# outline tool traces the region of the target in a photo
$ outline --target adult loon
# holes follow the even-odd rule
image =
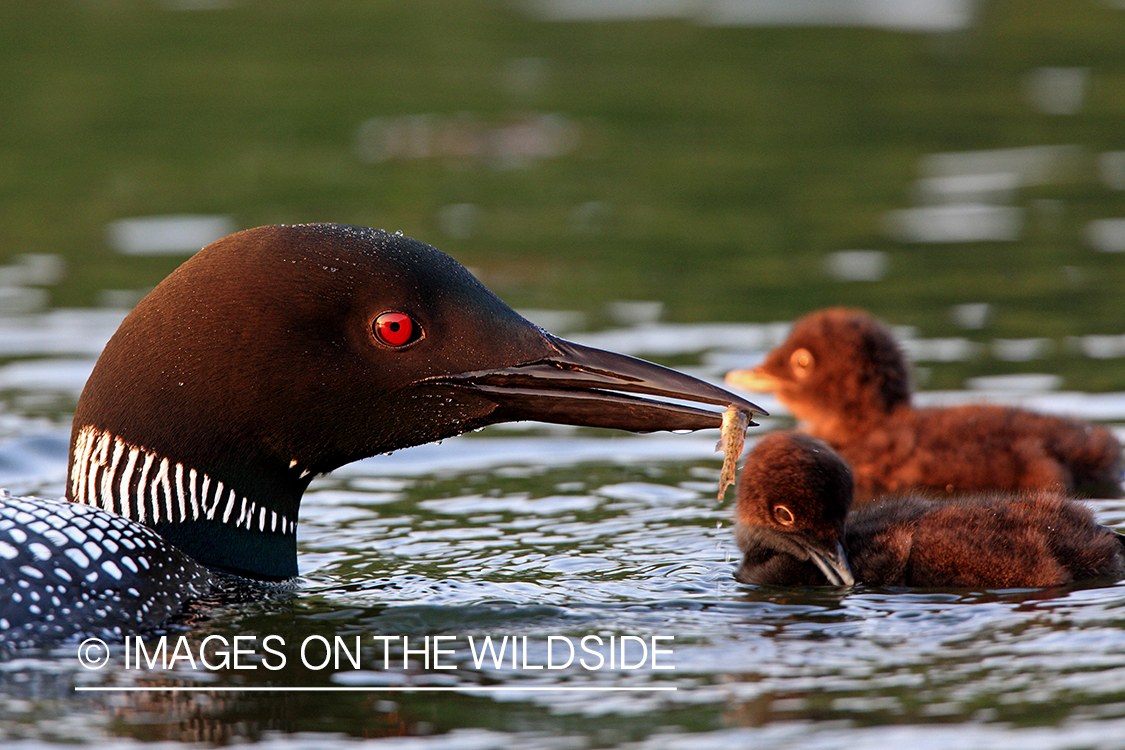
[[[643,431],[719,428],[722,414],[681,402],[712,404],[762,414],[758,406],[714,386],[654,364],[558,339],[516,314],[451,257],[398,233],[342,225],[265,226],[236,233],[201,250],[156,287],[124,320],[99,359],[78,401],[71,440],[66,501],[0,497],[0,589],[9,593],[0,604],[0,642],[25,643],[92,632],[129,633],[160,625],[187,602],[215,585],[217,572],[262,581],[282,581],[297,576],[296,534],[300,499],[312,478],[352,461],[507,421],[527,420]],[[657,401],[630,394],[652,395],[677,401]]]
[[[958,493],[991,490],[1008,491],[1042,489],[1098,497],[1117,497],[1122,495],[1122,447],[1108,429],[1081,421],[995,405],[975,404],[944,408],[912,408],[907,361],[889,329],[864,311],[845,308],[834,308],[811,313],[796,322],[786,341],[769,353],[760,367],[728,373],[727,385],[758,392],[772,391],[813,436],[825,441],[847,461],[854,473],[857,492],[861,500],[885,492],[923,489],[941,493]]]
[[[744,583],[790,586],[867,584],[885,586],[1003,588],[1050,587],[1088,579],[1116,580],[1125,577],[1125,552],[1120,535],[1096,523],[1088,506],[1062,495],[1043,490],[1011,494],[995,493],[939,499],[910,494],[875,500],[850,511],[853,493],[852,475],[845,461],[823,442],[803,433],[773,432],[760,439],[747,456],[737,489],[736,536],[743,558],[735,576]]]

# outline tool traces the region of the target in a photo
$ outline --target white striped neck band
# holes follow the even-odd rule
[[[297,522],[251,500],[204,473],[139,446],[132,445],[109,433],[88,425],[80,430],[74,446],[74,458],[69,479],[72,500],[101,508],[149,525],[198,521],[216,521],[234,528],[267,533],[294,534]]]

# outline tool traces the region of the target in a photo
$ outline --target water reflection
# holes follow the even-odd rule
[[[559,21],[626,20],[681,17],[696,19],[705,24],[723,26],[819,26],[868,27],[930,32],[951,31],[964,28],[972,23],[976,5],[975,0],[929,0],[925,2],[872,2],[868,0],[835,0],[831,2],[796,2],[788,0],[639,0],[632,2],[599,2],[595,0],[529,0],[526,4],[530,11],[544,20]]]

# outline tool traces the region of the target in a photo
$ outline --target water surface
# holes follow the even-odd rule
[[[361,461],[316,481],[301,506],[299,585],[270,597],[196,609],[193,623],[167,633],[165,658],[158,659],[155,635],[125,664],[126,643],[109,643],[109,664],[97,671],[80,666],[73,643],[47,652],[24,652],[0,663],[0,733],[18,747],[250,741],[277,747],[347,747],[362,739],[384,737],[391,748],[594,747],[665,748],[918,746],[923,747],[1115,747],[1125,729],[1125,585],[1006,591],[895,591],[876,588],[785,590],[744,586],[734,582],[730,506],[715,499],[720,465],[713,433],[639,436],[538,425],[513,425]],[[57,312],[2,321],[0,342],[48,342],[1,367],[0,482],[18,492],[61,494],[71,410],[95,354],[121,317],[110,312]],[[729,362],[757,358],[785,327],[712,327],[710,337],[649,326],[587,336],[588,341],[642,353],[653,339],[699,360],[694,371],[714,379]],[[1033,378],[1004,394],[1052,411],[1082,410],[1083,403],[1113,419],[1119,395],[1047,391]],[[1125,526],[1125,501],[1094,501],[1102,522]],[[928,400],[958,401],[982,398],[981,391],[926,393]],[[348,688],[348,692],[250,692],[265,688]],[[238,635],[244,654],[222,666]],[[76,691],[76,687],[131,687],[123,692]],[[756,432],[788,424],[783,416],[769,420]],[[339,662],[326,659],[339,638]],[[196,692],[141,689],[204,688]]]

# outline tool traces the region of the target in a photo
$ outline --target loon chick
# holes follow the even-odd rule
[[[125,319],[102,353],[80,397],[73,425],[66,496],[74,505],[0,497],[0,587],[11,593],[0,605],[0,642],[90,632],[130,632],[157,625],[216,582],[215,571],[263,581],[283,581],[297,575],[296,534],[300,498],[313,477],[360,458],[441,439],[500,422],[527,420],[643,431],[719,428],[722,413],[681,403],[687,401],[765,413],[748,401],[702,381],[653,364],[557,339],[515,313],[448,255],[402,235],[343,225],[267,226],[236,233],[201,250],[155,288]],[[656,401],[629,394],[646,394],[678,400]]]
[[[885,492],[925,489],[939,492],[1006,491],[1042,489],[1086,496],[1119,497],[1122,493],[1122,450],[1110,430],[1078,420],[1044,415],[1014,408],[981,404],[942,408],[912,408],[907,359],[887,328],[862,310],[835,308],[812,313],[797,321],[786,341],[769,353],[759,368],[729,372],[726,383],[744,390],[775,393],[808,433],[828,443],[848,462],[854,472],[858,497],[864,499]]]
[[[1120,579],[1125,577],[1125,548],[1119,535],[1095,522],[1091,510],[1078,501],[1042,490],[1010,495],[997,493],[935,500],[912,494],[865,503],[849,513],[853,494],[852,475],[844,460],[823,442],[800,432],[775,432],[762,437],[747,456],[737,489],[736,536],[743,558],[735,578],[745,583],[786,586],[870,584],[884,586],[1012,588],[1056,586],[1090,578]]]

